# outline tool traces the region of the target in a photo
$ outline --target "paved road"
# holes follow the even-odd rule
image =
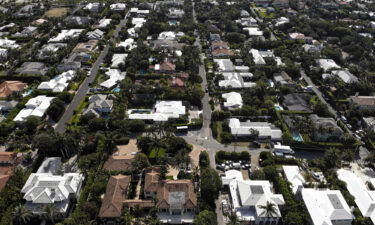
[[[89,84],[93,82],[94,82],[100,66],[108,53],[109,47],[109,45],[107,44],[96,61],[93,65],[90,71],[90,76],[86,77],[76,93],[73,99],[66,109],[63,115],[55,127],[55,131],[59,133],[64,133],[66,130],[66,126],[67,124],[71,119],[73,115],[74,111],[79,105],[86,95],[89,89]],[[118,37],[120,29],[125,26],[128,14],[127,14],[117,27],[110,41],[113,41]]]

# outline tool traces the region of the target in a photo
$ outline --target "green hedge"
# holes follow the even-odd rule
[[[250,153],[246,151],[238,152],[228,152],[221,150],[222,151],[218,151],[215,155],[215,161],[220,164],[221,163],[222,163],[226,160],[231,160],[236,161],[240,160],[251,161],[251,157]]]

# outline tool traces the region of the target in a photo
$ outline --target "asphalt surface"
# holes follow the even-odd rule
[[[108,43],[104,48],[103,50],[90,70],[90,76],[86,77],[85,79],[79,88],[70,104],[67,107],[63,115],[58,122],[55,127],[55,131],[59,133],[63,133],[66,131],[66,127],[69,122],[74,114],[74,110],[78,107],[80,103],[85,97],[88,92],[91,83],[94,82],[100,66],[108,53],[109,47]],[[127,14],[123,20],[122,19],[119,25],[118,24],[112,38],[111,37],[110,41],[114,41],[117,37],[118,39],[119,32],[124,25],[125,27],[128,14]]]

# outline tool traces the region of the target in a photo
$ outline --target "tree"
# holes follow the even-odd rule
[[[338,149],[334,148],[329,148],[325,153],[323,159],[327,168],[337,168],[340,164],[340,159],[341,159],[340,155],[340,151]]]
[[[106,120],[103,118],[95,118],[89,121],[89,126],[90,130],[95,131],[102,130],[106,130],[107,126],[106,128]]]
[[[298,225],[305,224],[305,219],[304,214],[302,214],[299,212],[288,212],[285,217],[285,220],[283,220],[284,224],[289,225]]]
[[[213,206],[215,205],[215,199],[218,197],[222,184],[221,180],[216,170],[211,168],[204,168],[201,172],[201,184],[200,182],[201,188],[201,197],[208,205]]]
[[[206,151],[202,151],[199,156],[199,165],[201,168],[205,168],[210,166],[210,161],[208,153]]]
[[[251,180],[264,180],[266,179],[265,174],[263,171],[258,169],[258,170],[253,171],[250,176]]]
[[[136,155],[134,161],[133,160],[132,165],[137,172],[138,170],[138,172],[150,166],[150,163],[147,156],[143,153],[140,153]]]
[[[24,206],[20,204],[21,205],[16,206],[12,214],[13,218],[13,222],[18,225],[23,225],[28,224],[32,217],[32,213]]]
[[[59,118],[63,112],[64,112],[65,108],[64,102],[60,99],[58,98],[54,98],[51,103],[51,104],[48,108],[46,112],[48,116],[50,116],[54,121],[58,121]]]
[[[40,122],[40,118],[35,116],[28,116],[24,124],[26,131],[26,132],[30,134],[35,133],[36,130],[38,125]]]
[[[214,212],[206,210],[202,210],[194,219],[193,224],[196,225],[217,225],[217,218]]]
[[[235,212],[231,212],[229,215],[229,220],[227,224],[228,225],[239,225],[240,223],[239,219],[236,214]]]
[[[54,204],[52,203],[50,204],[48,204],[43,207],[43,211],[44,211],[42,215],[42,217],[48,221],[52,222],[53,224],[55,223],[54,220],[57,216],[59,214],[58,210]]]
[[[260,214],[261,216],[272,217],[277,216],[277,208],[275,204],[269,201],[267,201],[266,205],[261,206],[257,206],[264,211]]]

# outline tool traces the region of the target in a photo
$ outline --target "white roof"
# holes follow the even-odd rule
[[[150,10],[141,10],[137,8],[131,8],[130,11],[131,13],[144,14],[149,14]]]
[[[330,70],[328,69],[338,68],[336,69],[342,68],[338,65],[337,65],[335,61],[331,59],[317,59],[316,61],[321,68],[325,71]]]
[[[27,206],[32,208],[37,209],[40,204],[54,204],[64,202],[69,202],[69,195],[74,195],[77,197],[79,194],[82,183],[84,179],[83,175],[78,173],[67,173],[62,176],[58,176],[47,173],[32,173],[26,182],[21,191],[24,195],[24,199],[26,200],[28,204]],[[65,212],[66,207],[62,208],[58,208],[60,212]]]
[[[146,19],[144,18],[132,18],[132,24],[135,25],[139,25],[139,24],[143,25],[146,21]]]
[[[256,130],[259,132],[259,137],[271,137],[271,139],[281,139],[282,135],[282,131],[278,128],[273,126],[271,123],[265,122],[251,122],[249,121],[241,123],[238,118],[233,118],[229,119],[229,125],[231,132],[232,135],[237,135],[246,136],[251,134],[250,131],[251,129]]]
[[[313,225],[333,225],[332,221],[340,220],[346,220],[350,221],[354,218],[352,214],[348,205],[342,195],[340,191],[336,190],[318,190],[310,188],[306,188],[302,190],[302,197],[304,201],[313,223]]]
[[[283,170],[285,175],[287,179],[291,184],[293,193],[296,194],[298,190],[298,189],[303,188],[303,183],[304,185],[305,181],[303,177],[300,172],[301,172],[298,166],[283,166]]]
[[[164,31],[166,32],[161,32],[158,37],[158,40],[175,40],[177,37],[176,32],[170,31]]]
[[[241,181],[243,180],[243,176],[241,171],[237,170],[229,170],[225,172],[225,176],[223,177],[222,178],[222,184],[225,185],[229,185],[232,180],[236,180]]]
[[[288,23],[290,22],[289,18],[283,17],[281,17],[277,19],[276,22],[275,26],[279,26],[283,24]]]
[[[105,28],[111,23],[112,19],[102,19],[98,21],[100,22],[99,23],[98,27],[101,28]]]
[[[234,92],[229,92],[231,93],[226,93],[222,94],[222,96],[225,100],[226,98],[226,102],[224,102],[224,106],[227,107],[232,107],[241,108],[243,104],[242,97],[240,93]]]
[[[50,39],[49,42],[58,42],[65,41],[69,38],[74,38],[79,36],[84,30],[85,29],[72,29],[68,30],[63,30],[55,37]]]
[[[351,73],[347,70],[333,70],[331,73],[331,74],[339,77],[343,82],[348,83],[353,83],[358,82],[358,78]]]
[[[16,44],[16,41],[7,39],[0,39],[0,46],[4,48],[8,48],[15,49],[20,47],[20,45]]]
[[[65,90],[65,89],[68,85],[69,81],[73,79],[76,75],[76,71],[70,70],[65,72],[64,72],[48,81],[43,82],[42,81],[38,87],[38,89],[43,90],[50,90],[54,92],[61,92]]]
[[[13,121],[18,122],[24,122],[27,117],[29,116],[33,116],[42,117],[49,106],[54,97],[48,97],[44,95],[41,95],[36,97],[32,98],[25,104],[25,108],[21,110],[13,120]]]
[[[125,61],[128,55],[129,54],[113,54],[111,68],[118,68],[119,64],[124,63],[125,65]]]
[[[132,109],[128,110],[129,119],[154,120],[152,121],[168,121],[169,118],[178,118],[182,115],[185,115],[186,111],[186,109],[184,105],[182,105],[182,101],[157,101],[157,102],[154,107],[156,109],[152,112],[144,113],[133,113],[134,111],[138,111],[140,110]]]
[[[250,52],[252,54],[253,58],[253,62],[258,65],[265,65],[266,63],[262,56],[260,54],[258,50],[256,49],[251,49]]]
[[[375,191],[369,191],[363,181],[359,178],[352,172],[348,170],[342,169],[337,170],[338,178],[346,183],[349,193],[355,198],[355,202],[364,217],[370,217],[373,222],[374,224],[375,222]]]
[[[129,39],[124,40],[126,41],[120,42],[118,46],[120,47],[124,47],[126,49],[131,50],[137,46],[134,39],[132,38],[127,38]]]
[[[243,29],[243,30],[248,32],[250,36],[261,36],[263,35],[263,31],[259,30],[259,28],[257,27],[246,27],[244,28]]]
[[[106,75],[110,78],[99,85],[106,88],[110,88],[116,85],[118,81],[119,81],[123,80],[126,76],[126,73],[121,71],[117,69],[109,69],[106,73]]]
[[[219,70],[219,71],[224,72],[232,72],[236,69],[235,68],[231,60],[229,59],[214,59],[214,62],[218,64]]]
[[[111,4],[110,7],[111,10],[124,10],[126,8],[126,4],[124,3],[114,3],[116,4]]]
[[[6,57],[8,52],[8,50],[6,49],[0,48],[0,56]]]

